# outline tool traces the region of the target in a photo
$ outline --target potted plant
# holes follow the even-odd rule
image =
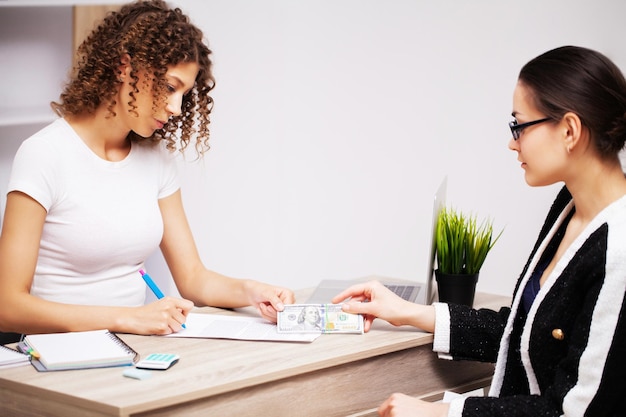
[[[488,254],[501,235],[502,231],[493,239],[493,223],[489,220],[484,220],[479,224],[475,215],[467,215],[459,211],[443,207],[437,218],[436,241],[436,251],[437,267],[435,271],[440,301],[472,306],[479,272]]]

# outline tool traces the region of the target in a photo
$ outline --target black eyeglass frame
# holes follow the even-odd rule
[[[518,140],[523,130],[527,127],[548,121],[553,119],[548,117],[541,119],[520,124],[518,124],[516,120],[509,122],[509,127],[511,131],[514,140]]]

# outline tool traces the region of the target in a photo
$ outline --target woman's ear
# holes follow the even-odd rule
[[[584,139],[583,134],[583,126],[581,121],[578,115],[572,112],[567,112],[562,118],[561,123],[563,127],[564,143],[568,153],[572,151],[577,147],[581,148],[581,143]]]
[[[120,64],[118,67],[119,72],[118,75],[119,81],[122,82],[130,75],[130,72],[132,68],[131,65],[131,58],[129,54],[125,52],[120,58]]]

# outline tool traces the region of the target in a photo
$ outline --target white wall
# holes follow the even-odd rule
[[[501,1],[341,0],[302,1],[284,0],[175,0],[205,32],[214,56],[217,84],[212,122],[212,149],[201,162],[187,162],[182,166],[184,200],[202,258],[210,268],[235,277],[248,277],[295,288],[312,286],[322,278],[352,278],[376,274],[424,281],[433,194],[442,176],[448,174],[448,201],[452,206],[494,219],[496,228],[506,228],[480,274],[479,290],[510,294],[559,185],[535,190],[526,185],[514,152],[507,149],[513,88],[521,65],[540,53],[559,45],[574,44],[599,49],[626,70],[625,28],[626,3],[616,0]],[[158,254],[149,261],[152,276],[162,280],[168,275]],[[14,142],[1,140],[0,154],[14,153]],[[23,63],[24,70],[35,76],[42,70]],[[0,76],[1,92],[12,80]]]

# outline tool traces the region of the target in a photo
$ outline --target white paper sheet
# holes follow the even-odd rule
[[[267,341],[298,342],[312,342],[322,334],[313,333],[301,334],[297,333],[285,334],[278,333],[276,324],[271,323],[264,319],[259,317],[249,317],[191,313],[187,317],[186,328],[177,333],[170,334],[164,337],[199,338],[215,338],[244,340]]]

